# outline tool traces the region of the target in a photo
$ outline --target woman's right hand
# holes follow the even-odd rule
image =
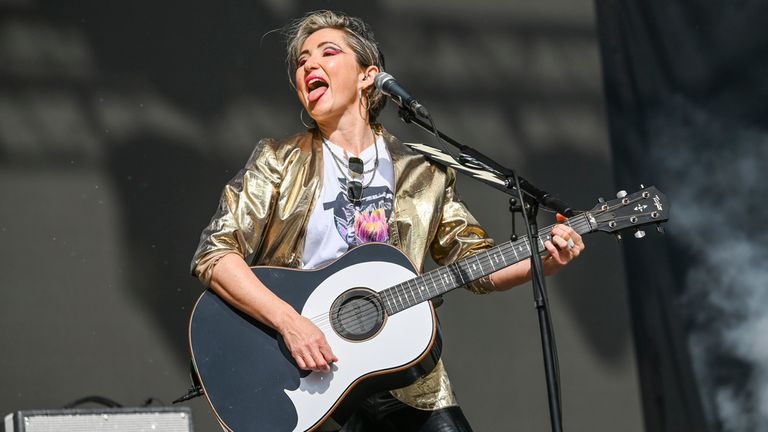
[[[295,309],[277,296],[261,282],[239,254],[229,253],[221,258],[213,269],[210,287],[230,304],[261,322],[275,329],[282,335],[288,349],[298,365],[302,369],[323,372],[330,372],[330,363],[338,361],[331,349],[323,333],[308,319],[297,313]]]
[[[333,353],[324,335],[317,326],[304,316],[296,314],[285,319],[279,330],[290,352],[297,364],[301,369],[319,372],[329,372],[331,363],[338,361],[338,359]]]

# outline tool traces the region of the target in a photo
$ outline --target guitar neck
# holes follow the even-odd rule
[[[530,257],[533,252],[526,236],[513,242],[509,241],[471,256],[423,274],[415,278],[381,291],[379,294],[390,316],[410,307],[428,300],[470,283],[503,268],[507,267]],[[594,219],[588,211],[571,218],[565,223],[581,234],[593,231],[596,224]],[[542,229],[538,232],[536,249],[539,254],[545,253],[544,242],[551,239],[552,225]]]

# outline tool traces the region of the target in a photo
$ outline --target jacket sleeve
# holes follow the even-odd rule
[[[191,263],[191,273],[199,279],[205,286],[209,286],[213,269],[220,259],[231,253],[235,253],[245,258],[258,249],[278,194],[282,173],[281,164],[275,151],[274,141],[264,139],[257,144],[245,167],[236,174],[223,189],[218,207],[210,222],[202,232],[198,246]]]
[[[440,265],[445,265],[475,254],[493,246],[494,242],[471,214],[456,194],[455,185],[455,171],[449,168],[446,173],[447,178],[441,214],[441,219],[430,247],[431,255],[434,261]],[[475,293],[480,294],[488,293],[494,290],[489,277],[485,276],[464,286]]]

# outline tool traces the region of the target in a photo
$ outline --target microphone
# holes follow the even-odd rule
[[[429,117],[428,111],[399,84],[392,75],[385,72],[379,72],[375,77],[374,82],[374,86],[395,101],[400,107],[409,109],[413,112],[425,118]]]

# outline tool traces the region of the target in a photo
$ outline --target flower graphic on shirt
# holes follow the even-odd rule
[[[356,236],[360,244],[371,242],[386,242],[389,238],[389,232],[387,222],[386,213],[384,208],[377,208],[377,209],[358,211],[355,212],[354,228]]]
[[[364,188],[361,202],[357,205],[350,203],[346,194],[346,178],[338,178],[340,189],[334,200],[323,203],[323,210],[333,210],[333,219],[337,232],[350,248],[369,242],[387,242],[389,238],[389,232],[388,221],[393,210],[394,194],[388,186],[372,186]]]

